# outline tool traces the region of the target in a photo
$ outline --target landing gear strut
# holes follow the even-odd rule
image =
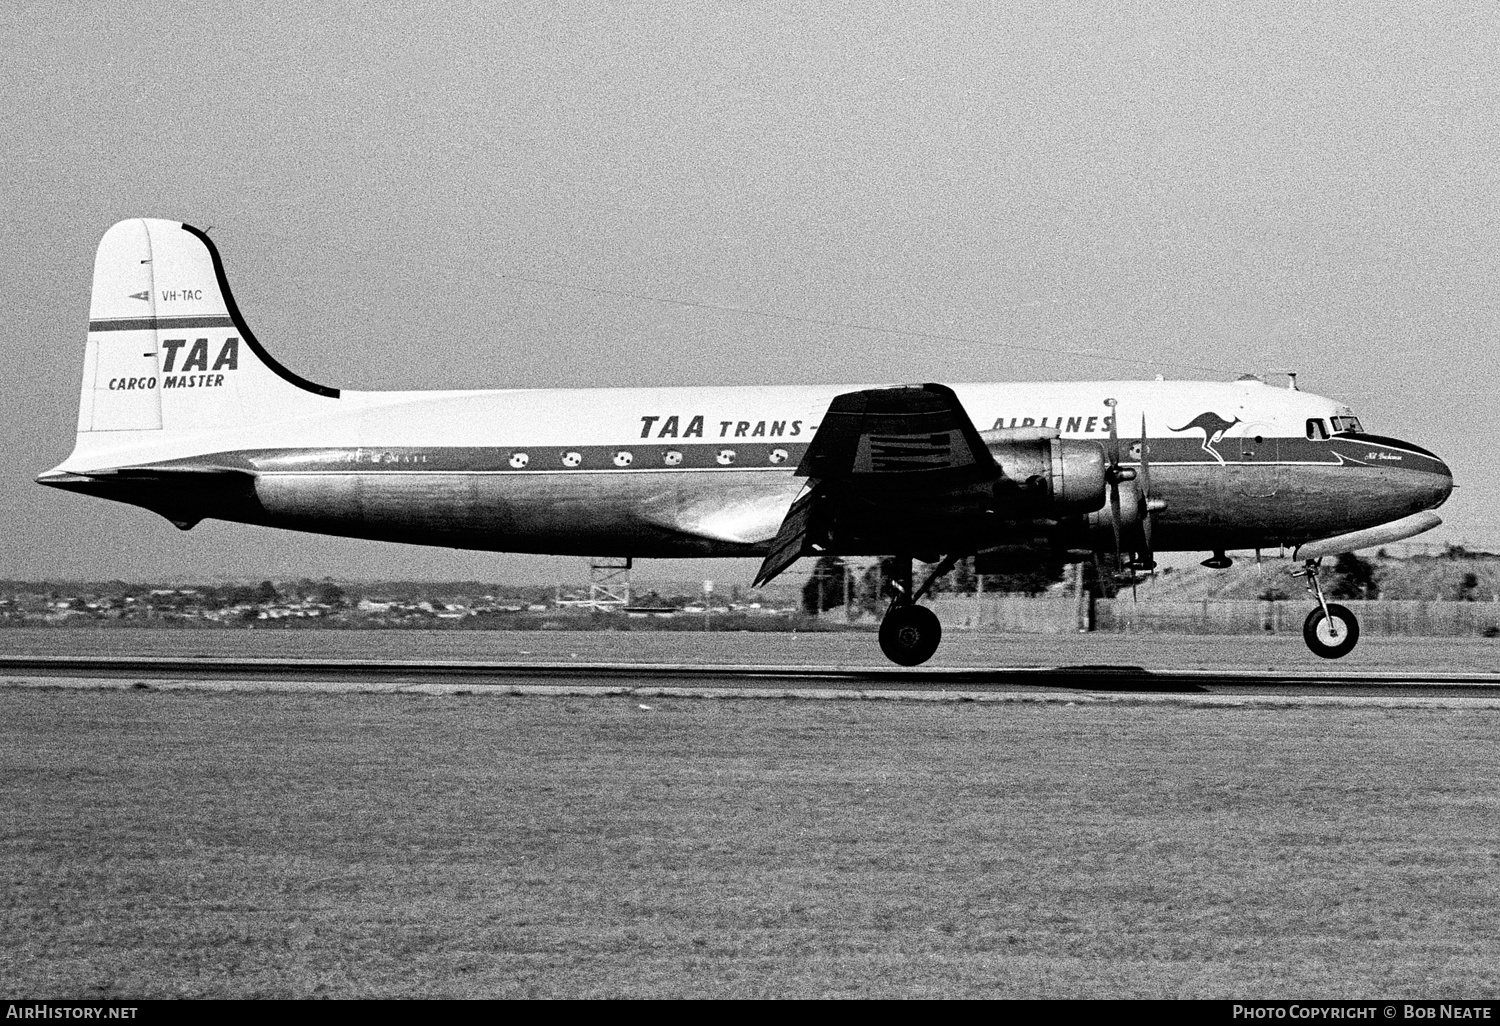
[[[942,631],[940,622],[933,612],[916,604],[937,579],[954,568],[960,557],[950,556],[944,558],[915,592],[912,588],[912,570],[910,557],[899,557],[897,574],[890,583],[894,596],[879,628],[879,641],[883,652],[891,661],[903,666],[916,666],[928,660],[936,651],[941,641]]]
[[[1359,639],[1359,627],[1357,619],[1346,607],[1326,601],[1318,580],[1320,559],[1305,560],[1302,569],[1292,571],[1293,576],[1307,577],[1307,590],[1313,594],[1318,603],[1305,620],[1303,630],[1304,640],[1311,651],[1321,657],[1331,659],[1340,658],[1352,651]]]

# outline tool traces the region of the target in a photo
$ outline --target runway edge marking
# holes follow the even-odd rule
[[[1054,693],[1039,692],[893,691],[858,689],[705,688],[661,686],[556,685],[511,684],[330,682],[273,680],[153,681],[123,677],[101,678],[51,676],[35,677],[8,676],[0,679],[0,690],[91,690],[268,694],[378,695],[399,694],[441,697],[515,697],[656,698],[833,701],[870,701],[906,703],[1050,705],[1182,705],[1199,707],[1264,709],[1302,707],[1500,710],[1500,697],[1324,696],[1102,693],[1083,690]]]
[[[901,667],[830,664],[744,664],[504,660],[499,661],[288,658],[0,655],[0,674],[58,673],[83,677],[101,671],[150,677],[155,673],[223,673],[231,681],[235,673],[280,674],[293,678],[299,673],[348,674],[374,677],[421,673],[458,678],[511,674],[543,677],[575,674],[584,676],[640,678],[655,675],[670,678],[722,675],[745,679],[760,678],[868,682],[877,686],[887,681],[962,686],[967,678],[982,674],[990,678],[1102,674],[1132,676],[1164,682],[1263,681],[1301,686],[1425,684],[1481,687],[1500,686],[1500,673],[1483,671],[1333,670],[1326,668],[1280,670],[1209,669],[1198,667],[1158,671],[1136,666],[1097,665],[1061,666],[1046,665],[925,667],[919,670]],[[1003,684],[1004,680],[992,679],[984,683]]]

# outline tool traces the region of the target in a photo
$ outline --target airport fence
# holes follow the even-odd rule
[[[1079,604],[1075,596],[1043,596],[1033,597],[1005,594],[988,594],[981,596],[942,594],[933,597],[929,603],[945,629],[983,631],[999,633],[1072,633],[1080,629]]]
[[[1093,605],[1092,618],[1095,631],[1118,633],[1249,634],[1299,634],[1313,605],[1311,597],[1280,601],[1245,600],[1135,601],[1126,595],[1112,600],[1097,600]],[[946,629],[1022,633],[1068,633],[1087,628],[1089,613],[1073,596],[1027,596],[999,594],[981,596],[939,595],[929,603]],[[1339,600],[1359,618],[1362,633],[1371,636],[1500,636],[1500,603],[1433,600]]]

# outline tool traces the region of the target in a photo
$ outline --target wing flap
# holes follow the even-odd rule
[[[820,486],[815,481],[810,488],[793,503],[772,542],[770,549],[751,587],[759,587],[771,581],[792,565],[810,549],[809,536],[815,504],[820,497]]]

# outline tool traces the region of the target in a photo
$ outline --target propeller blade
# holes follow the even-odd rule
[[[1143,430],[1140,459],[1140,472],[1132,475],[1138,482],[1135,489],[1143,532],[1149,512],[1145,506],[1145,491],[1150,487],[1144,477],[1148,473],[1145,449],[1144,420],[1143,414]],[[1128,569],[1133,603],[1137,603],[1138,565],[1143,562],[1152,563],[1148,552],[1145,560],[1140,560],[1141,553],[1133,553],[1133,557]],[[1112,432],[1118,418],[1111,421]],[[1114,443],[1118,447],[1118,440]]]
[[[1117,574],[1123,570],[1121,507],[1119,491],[1119,483],[1122,478],[1116,410],[1117,402],[1113,397],[1104,399],[1104,404],[1112,410],[1109,418],[1109,464],[1107,475],[1110,486],[1110,506],[1115,548],[1115,560],[1114,569]]]
[[[1140,463],[1138,490],[1141,504],[1141,530],[1144,544],[1143,563],[1148,564],[1147,569],[1154,569],[1154,561],[1152,537],[1152,512],[1150,507],[1151,489],[1146,418],[1143,412],[1141,422]]]
[[[1123,567],[1122,550],[1122,534],[1121,507],[1118,482],[1112,479],[1110,486],[1110,506],[1115,548],[1115,569],[1118,573]]]
[[[1116,411],[1117,401],[1113,398],[1104,399],[1104,404],[1112,409],[1108,419],[1110,423],[1109,434],[1110,444],[1109,457],[1111,468],[1118,468],[1121,463]]]
[[[1150,476],[1148,452],[1148,439],[1145,415],[1143,413],[1141,423],[1140,470],[1141,489],[1143,499],[1150,499]]]

